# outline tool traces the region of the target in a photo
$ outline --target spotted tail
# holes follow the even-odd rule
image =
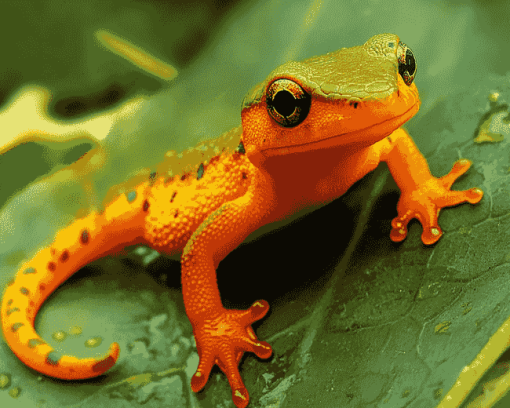
[[[126,246],[142,242],[144,219],[148,206],[143,193],[143,186],[139,186],[135,191],[139,194],[123,195],[113,202],[100,214],[94,212],[84,218],[76,220],[71,224],[58,232],[54,241],[51,245],[43,248],[36,253],[33,258],[21,265],[14,279],[7,287],[3,296],[1,310],[2,327],[5,338],[10,348],[22,362],[37,371],[49,376],[68,380],[90,378],[100,375],[113,366],[118,358],[120,349],[118,343],[112,343],[107,354],[99,358],[78,358],[60,353],[38,336],[34,328],[34,320],[39,309],[47,297],[62,283],[83,266],[92,261],[108,254],[114,253]]]

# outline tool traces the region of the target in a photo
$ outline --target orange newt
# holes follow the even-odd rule
[[[247,310],[231,310],[223,308],[216,280],[216,269],[219,263],[251,233],[263,225],[287,218],[299,210],[328,202],[344,194],[352,184],[377,167],[381,161],[386,162],[401,191],[397,216],[392,222],[391,240],[398,242],[406,238],[408,221],[416,217],[423,226],[422,240],[427,246],[436,243],[443,234],[437,222],[439,209],[465,202],[474,204],[482,200],[483,192],[477,188],[451,192],[450,187],[472,164],[466,159],[457,161],[448,175],[438,178],[432,177],[427,163],[408,134],[400,127],[418,111],[420,102],[415,83],[416,63],[413,53],[396,35],[383,34],[372,37],[363,45],[280,66],[246,96],[242,106],[242,125],[211,142],[206,142],[175,157],[170,172],[161,170],[140,182],[129,192],[110,201],[101,212],[93,212],[60,230],[52,244],[41,249],[20,267],[15,278],[5,290],[1,306],[2,329],[10,348],[25,364],[46,375],[68,380],[89,378],[100,375],[113,366],[119,355],[119,346],[114,342],[105,357],[80,359],[59,353],[38,336],[34,329],[35,316],[45,299],[63,282],[85,264],[134,244],[144,244],[167,254],[181,253],[182,285],[186,313],[192,325],[200,361],[190,385],[195,393],[203,388],[215,363],[227,375],[235,405],[240,408],[248,406],[249,396],[238,369],[238,363],[246,350],[266,359],[272,355],[269,343],[258,340],[251,325],[267,313],[270,305],[264,300],[257,301]]]

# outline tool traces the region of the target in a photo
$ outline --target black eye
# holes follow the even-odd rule
[[[399,42],[399,44],[397,52],[399,73],[404,81],[408,86],[412,83],[415,77],[417,68],[415,58],[411,49],[407,47],[403,42]]]
[[[277,79],[269,85],[266,94],[266,101],[268,113],[276,122],[285,127],[293,127],[302,123],[309,113],[311,102],[311,98],[309,94],[305,92],[302,87],[293,81],[286,79]]]

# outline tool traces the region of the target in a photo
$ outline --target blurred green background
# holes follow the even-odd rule
[[[467,87],[492,73],[505,74],[509,65],[508,43],[510,6],[508,1],[338,1],[329,0],[303,1],[131,1],[127,2],[101,1],[4,1],[0,3],[0,30],[3,38],[0,71],[0,109],[5,108],[22,85],[34,84],[46,88],[52,96],[47,112],[54,120],[74,121],[115,106],[137,95],[161,95],[158,105],[164,109],[174,103],[179,104],[165,117],[151,118],[173,135],[168,146],[182,148],[204,138],[214,137],[240,123],[239,107],[245,93],[276,66],[288,60],[304,58],[363,43],[375,33],[394,32],[414,51],[418,65],[417,83],[422,99],[420,117],[449,95]],[[0,163],[0,175],[15,171],[16,177],[2,177],[0,181],[0,205],[20,188],[60,163],[70,164],[92,146],[45,147],[29,144],[2,156]],[[177,68],[181,75],[175,83],[168,83],[148,74],[100,46],[93,35],[98,28],[110,30]],[[426,147],[427,131],[421,126],[423,133],[414,136],[420,147]],[[31,165],[19,167],[15,164],[28,157]]]

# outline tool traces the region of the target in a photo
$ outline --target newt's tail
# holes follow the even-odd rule
[[[78,358],[61,354],[39,337],[34,328],[35,317],[44,300],[62,283],[83,266],[98,258],[118,251],[126,246],[142,242],[144,219],[149,204],[141,194],[143,190],[141,186],[127,196],[123,195],[113,202],[100,214],[93,212],[85,218],[79,219],[58,232],[52,244],[39,250],[32,259],[22,264],[13,280],[7,287],[3,296],[1,309],[2,329],[8,345],[20,360],[33,369],[46,375],[67,380],[91,378],[102,374],[114,365],[119,355],[119,346],[116,342],[111,345],[108,353],[100,358]]]

